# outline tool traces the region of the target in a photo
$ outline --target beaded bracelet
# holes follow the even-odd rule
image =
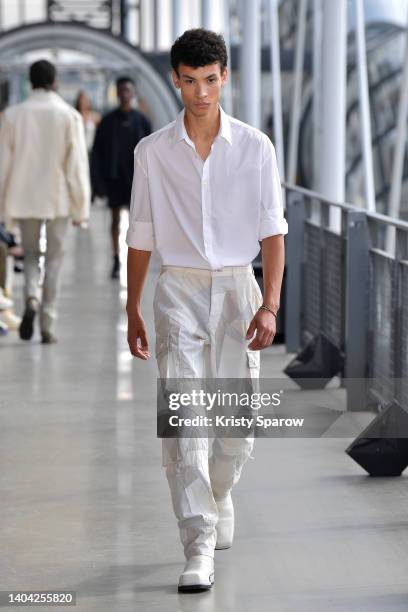
[[[265,310],[271,313],[276,319],[277,317],[277,313],[274,312],[270,307],[266,305],[263,305],[259,307],[259,310]]]

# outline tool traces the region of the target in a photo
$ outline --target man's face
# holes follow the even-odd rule
[[[182,98],[185,108],[198,117],[207,115],[213,108],[217,106],[220,98],[222,89],[227,79],[227,69],[221,74],[219,62],[202,67],[194,68],[183,64],[179,64],[178,73],[173,70],[172,75],[173,81],[176,88],[180,89]]]
[[[128,81],[119,84],[117,88],[117,96],[121,105],[129,105],[134,97],[135,93],[134,87],[132,83]]]

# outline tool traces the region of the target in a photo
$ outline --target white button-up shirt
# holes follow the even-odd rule
[[[228,115],[220,108],[221,116],[219,132],[212,145],[209,156],[203,161],[187,133],[184,122],[184,110],[180,112],[177,119],[160,130],[142,139],[135,149],[134,173],[127,243],[131,248],[150,251],[156,248],[164,265],[212,269],[250,264],[260,251],[260,241],[269,236],[288,233],[288,227],[283,215],[282,194],[274,147],[267,136],[258,130]]]

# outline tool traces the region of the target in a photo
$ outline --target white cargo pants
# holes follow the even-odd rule
[[[154,312],[156,335],[156,355],[160,378],[259,378],[260,353],[248,349],[249,341],[245,338],[250,322],[262,302],[262,296],[251,266],[226,267],[219,271],[169,266],[163,266],[154,295]],[[211,458],[208,457],[208,438],[162,438],[162,463],[165,468],[170,489],[173,507],[179,525],[181,542],[187,559],[193,555],[202,554],[213,557],[216,540],[217,506],[215,500],[224,497],[239,479],[242,468],[252,451],[254,441],[253,436],[246,438],[214,438]]]

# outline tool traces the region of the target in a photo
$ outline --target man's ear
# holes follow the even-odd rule
[[[225,84],[227,80],[228,76],[228,70],[225,66],[224,72],[221,75],[221,86],[223,87]]]
[[[179,76],[175,70],[173,68],[172,73],[172,78],[174,86],[178,89],[181,87],[180,80]]]

